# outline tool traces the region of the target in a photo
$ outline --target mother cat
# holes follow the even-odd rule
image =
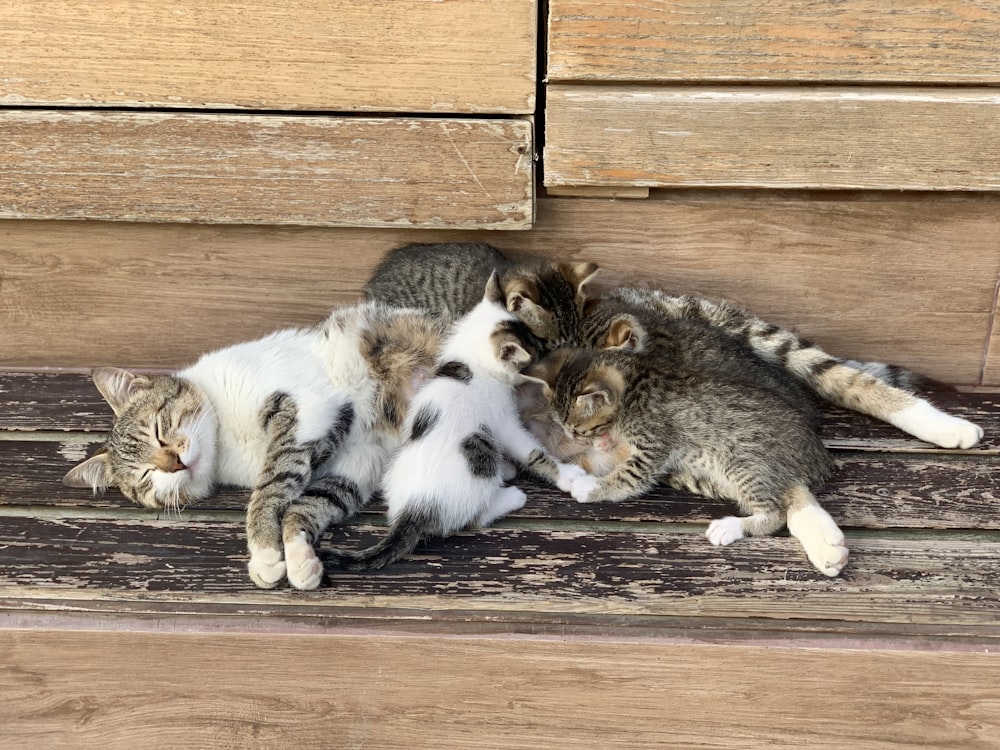
[[[311,589],[319,584],[323,570],[313,545],[330,523],[344,520],[366,504],[379,483],[387,461],[403,440],[402,429],[407,403],[433,368],[444,332],[441,322],[416,310],[394,308],[375,302],[336,310],[319,326],[286,330],[204,355],[193,365],[172,375],[144,376],[108,367],[93,371],[94,382],[116,415],[105,449],[68,471],[64,483],[96,490],[116,485],[126,496],[149,508],[177,508],[207,496],[220,484],[252,488],[246,518],[250,576],[259,587],[274,587],[286,577],[296,588]]]

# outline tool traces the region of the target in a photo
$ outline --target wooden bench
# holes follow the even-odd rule
[[[111,0],[65,3],[16,0],[0,7],[0,539],[0,747],[439,748],[997,747],[1000,736],[999,528],[994,477],[1000,440],[1000,327],[997,320],[1000,262],[999,2],[988,0],[922,3],[846,0],[835,5],[777,0],[606,3],[602,0],[334,0],[140,3]],[[110,415],[84,373],[98,364],[151,369],[183,367],[206,350],[321,319],[332,305],[352,302],[383,253],[406,242],[489,241],[512,253],[600,263],[607,279],[726,297],[842,356],[893,361],[966,389],[936,400],[985,428],[985,442],[970,451],[939,451],[858,415],[830,411],[825,436],[837,453],[837,473],[821,500],[847,532],[853,555],[842,578],[822,578],[788,537],[748,540],[717,550],[703,538],[704,525],[729,507],[665,490],[621,505],[580,505],[537,486],[526,509],[488,530],[427,544],[413,558],[374,575],[331,572],[329,585],[312,593],[256,590],[246,576],[241,493],[230,493],[162,519],[112,493],[95,496],[61,486],[62,473],[100,442]],[[324,543],[360,546],[383,532],[375,507]]]
[[[255,589],[245,572],[244,493],[230,491],[174,517],[140,509],[115,492],[97,496],[60,486],[60,476],[94,446],[110,423],[110,413],[84,374],[9,371],[0,375],[0,447],[7,476],[0,486],[0,592],[5,674],[3,738],[8,747],[41,736],[53,746],[96,747],[127,733],[127,746],[265,746],[283,736],[315,747],[415,747],[503,747],[711,746],[708,738],[724,737],[739,747],[770,741],[791,746],[991,746],[1000,736],[1000,683],[995,652],[1000,646],[1000,523],[996,511],[1000,400],[990,392],[938,394],[938,404],[985,427],[987,438],[967,451],[937,450],[856,414],[830,410],[823,435],[836,452],[837,472],[821,500],[847,532],[852,556],[843,576],[830,580],[813,570],[792,538],[744,539],[728,548],[713,548],[702,535],[708,520],[733,509],[719,503],[665,489],[623,504],[582,505],[535,485],[526,508],[492,528],[427,543],[413,557],[377,573],[330,572],[328,585],[314,592]],[[324,543],[358,546],[384,532],[378,507],[332,532]]]

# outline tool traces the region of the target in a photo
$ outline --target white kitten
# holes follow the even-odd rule
[[[566,491],[585,473],[579,466],[554,462],[520,422],[513,387],[520,379],[519,370],[531,361],[531,333],[503,306],[504,296],[495,272],[487,284],[483,300],[456,324],[443,345],[434,378],[414,397],[406,424],[408,439],[388,469],[383,484],[391,530],[381,542],[361,552],[330,551],[327,555],[350,569],[380,568],[410,553],[424,536],[445,536],[473,525],[486,525],[524,505],[526,496],[519,488],[504,486],[505,461],[508,457]]]

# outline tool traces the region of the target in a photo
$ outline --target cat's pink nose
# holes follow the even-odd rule
[[[171,473],[183,470],[187,468],[175,452],[168,450],[160,450],[153,461],[154,466],[162,471]]]

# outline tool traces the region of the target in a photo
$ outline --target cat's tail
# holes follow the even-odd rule
[[[322,551],[320,556],[325,564],[329,563],[343,569],[354,570],[380,569],[404,557],[415,549],[428,530],[426,520],[418,515],[404,511],[396,520],[384,538],[376,544],[366,549],[358,551],[350,551],[330,549]]]

